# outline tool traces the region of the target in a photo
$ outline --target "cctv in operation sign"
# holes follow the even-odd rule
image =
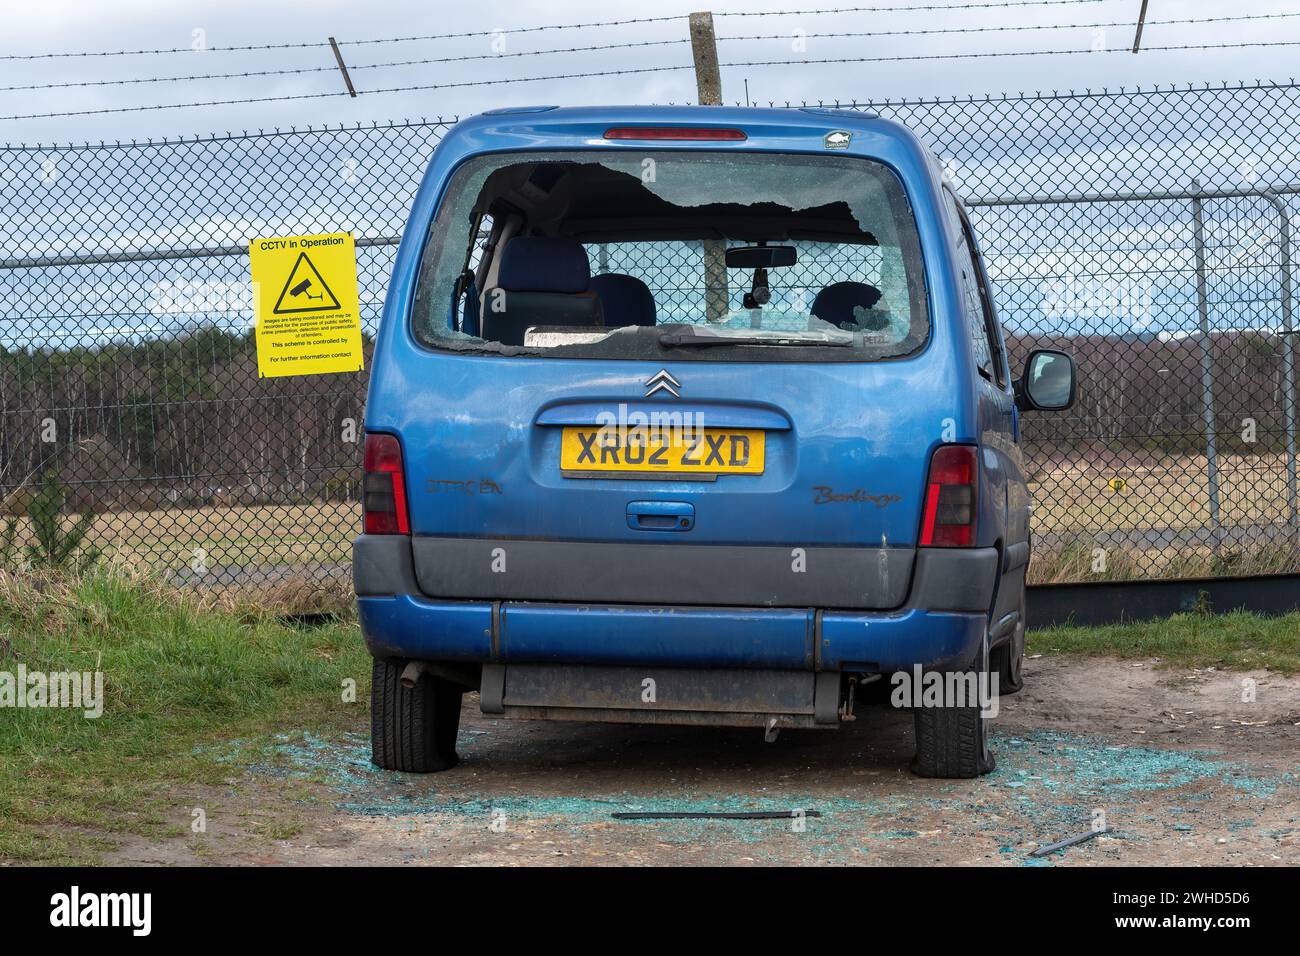
[[[350,232],[255,239],[250,244],[250,263],[253,292],[258,370],[260,378],[361,371],[363,364],[355,243]]]

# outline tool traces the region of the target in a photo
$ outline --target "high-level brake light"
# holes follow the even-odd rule
[[[748,138],[743,131],[735,128],[673,127],[615,127],[605,130],[604,138],[608,140],[703,141],[743,141]]]

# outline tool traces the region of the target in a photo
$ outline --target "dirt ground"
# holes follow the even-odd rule
[[[785,731],[770,745],[754,730],[519,722],[485,717],[467,695],[459,742],[461,765],[449,772],[425,777],[382,772],[369,765],[368,740],[361,730],[332,743],[301,735],[286,739],[267,763],[231,777],[227,789],[178,797],[177,823],[189,830],[192,806],[205,807],[208,831],[163,843],[131,842],[110,858],[115,863],[532,865],[537,864],[1300,865],[1300,677],[1160,669],[1155,662],[1075,661],[1047,658],[1026,661],[1027,690],[1002,700],[993,738],[997,772],[974,781],[928,781],[910,775],[911,717],[882,703],[858,708],[858,719],[836,731]],[[676,812],[723,810],[804,810],[803,819],[620,821],[609,816],[614,811]],[[1029,855],[1034,848],[1089,829],[1097,809],[1112,832],[1041,859]],[[1243,678],[1255,680],[1255,702],[1242,703]]]

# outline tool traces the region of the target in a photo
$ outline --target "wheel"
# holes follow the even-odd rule
[[[997,765],[988,745],[988,720],[981,715],[981,708],[977,701],[974,705],[914,707],[916,750],[912,766],[913,772],[922,777],[951,779],[972,778],[992,772]],[[989,655],[986,633],[980,656],[971,668],[978,678],[989,671]]]
[[[991,652],[990,664],[992,671],[999,676],[999,693],[1005,695],[1017,693],[1024,688],[1023,665],[1027,619],[1026,615],[1027,605],[1025,595],[1025,588],[1022,582],[1018,624],[1010,639],[1005,643]]]
[[[413,688],[403,687],[399,678],[407,662],[374,659],[371,697],[372,762],[381,768],[416,773],[427,773],[451,769],[458,761],[455,746],[460,716],[462,691],[455,684],[422,672]]]

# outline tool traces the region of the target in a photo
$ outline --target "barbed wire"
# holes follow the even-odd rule
[[[100,57],[219,52],[238,52],[329,47],[329,41],[307,41],[241,45],[162,48],[132,50],[51,52],[32,54],[0,54],[0,60],[27,60],[82,57]],[[553,24],[524,27],[516,27],[442,34],[353,40],[337,40],[340,46],[350,46],[436,39],[457,39],[558,30],[581,29],[675,21],[688,18],[686,14],[566,24]]]
[[[153,111],[171,109],[315,99],[350,95],[346,90],[207,101],[185,103],[122,107],[26,114],[0,115],[0,121]],[[658,66],[606,71],[591,71],[531,77],[503,78],[413,85],[357,91],[357,96],[388,93],[410,92],[528,82],[652,73],[693,69],[691,64],[673,66]]]
[[[1108,0],[1004,0],[1000,2],[975,2],[968,2],[943,4],[927,3],[902,6],[864,6],[825,8],[809,10],[751,11],[722,11],[711,14],[716,18],[725,17],[758,17],[803,15],[816,15],[840,13],[921,11],[937,12],[972,9],[1013,8],[1035,6],[1072,6],[1101,3]]]
[[[842,57],[736,61],[722,62],[720,66],[729,68],[763,66],[780,66],[974,59],[1010,57],[1086,55],[1130,52],[1125,48],[1002,51],[858,57]],[[691,64],[684,64],[532,76],[408,85],[357,91],[357,95],[410,92],[555,80],[655,73],[692,69]],[[349,95],[345,90],[180,103],[6,115],[0,116],[0,121],[138,112],[211,106],[263,103],[324,98]],[[1145,47],[1146,52],[1156,52],[1300,46],[1300,40],[1248,41],[1232,43],[1166,45]]]
[[[281,69],[64,82],[59,83],[0,86],[0,92],[8,92],[185,82],[215,79],[241,79],[257,77],[299,75],[336,72],[337,65]],[[536,50],[437,57],[348,65],[350,71],[485,60],[689,44],[689,37],[678,38],[566,47]],[[1102,22],[992,26],[821,33],[799,33],[796,37],[804,39],[828,39],[863,37],[944,35],[1084,29],[1099,29],[1131,26],[1130,21],[1106,21]],[[1190,17],[1148,21],[1147,26],[1174,25],[1194,25],[1300,17],[1300,12],[1236,15],[1212,17]],[[718,42],[742,42],[792,39],[791,33],[741,36],[719,36]]]
[[[132,85],[219,79],[239,79],[256,77],[338,72],[338,66],[332,63],[322,66],[222,73],[193,74],[159,77],[85,81],[0,87],[0,92],[125,85]],[[619,49],[686,44],[690,42],[688,37],[667,40],[643,41],[503,53],[493,53],[357,64],[348,64],[349,73],[364,70],[480,60],[515,58],[536,55],[603,51]]]
[[[1118,48],[967,52],[963,53],[921,54],[879,56],[815,58],[721,62],[720,67],[779,66],[848,63],[895,62],[925,60],[949,60],[1006,57],[1048,56],[1061,55],[1084,55],[1131,52],[1127,46]],[[1232,43],[1164,45],[1160,46],[1143,46],[1143,52],[1156,52],[1300,46],[1300,40],[1279,41],[1247,41]]]
[[[944,27],[923,29],[855,31],[837,31],[833,33],[791,33],[744,36],[718,36],[717,41],[784,40],[799,38],[874,37],[885,36],[914,36],[947,34],[1023,32],[1037,32],[1053,30],[1115,28],[1119,27],[1130,28],[1134,25],[1131,20],[1102,22],[987,26],[979,27]],[[1283,19],[1300,17],[1300,12],[1239,15],[1211,17],[1191,17],[1146,21],[1146,27],[1165,25],[1195,25],[1230,22],[1273,19]]]
[[[910,12],[1096,4],[1106,0],[982,0],[955,4],[926,3],[886,6],[843,7],[794,11],[727,11],[714,13],[714,17],[737,16],[780,16],[796,14],[808,16],[850,12]],[[489,36],[670,22],[688,19],[688,14],[668,15],[577,23],[553,24],[448,33],[337,41],[340,46],[352,46]],[[306,41],[240,45],[161,48],[131,50],[47,52],[31,54],[0,54],[0,61],[29,60],[86,57],[104,57],[216,52],[238,52],[329,47],[328,41]]]

